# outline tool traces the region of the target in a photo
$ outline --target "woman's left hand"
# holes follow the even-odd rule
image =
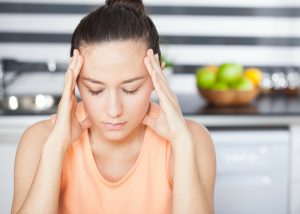
[[[154,118],[147,114],[144,119],[143,123],[153,129],[157,134],[173,143],[174,142],[183,140],[190,136],[190,132],[183,116],[176,96],[171,90],[169,86],[165,75],[160,65],[158,55],[157,53],[154,56],[152,48],[147,50],[147,55],[144,59],[144,62],[149,73],[151,77],[153,85],[157,93],[159,99],[159,103],[161,110],[158,116]]]

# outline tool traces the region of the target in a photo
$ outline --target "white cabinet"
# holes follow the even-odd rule
[[[10,213],[11,206],[13,194],[13,188],[14,166],[15,154],[19,140],[22,134],[28,126],[38,120],[43,119],[40,117],[25,117],[21,118],[21,117],[16,116],[14,117],[4,117],[0,118],[0,182],[0,205],[1,209],[0,213],[6,214]]]
[[[288,129],[283,129],[267,130],[259,129],[257,130],[235,130],[211,131],[211,133],[215,147],[217,160],[217,171],[215,195],[215,208],[217,214],[239,213],[248,214],[264,214],[268,213],[277,214],[289,213],[289,158],[290,138]]]
[[[0,176],[1,180],[0,185],[0,190],[1,194],[0,199],[1,212],[5,213],[9,213],[10,211],[11,204],[13,193],[13,172],[14,162],[15,152],[17,147],[17,143],[7,142],[1,142],[0,145],[0,164],[1,162],[0,171]]]

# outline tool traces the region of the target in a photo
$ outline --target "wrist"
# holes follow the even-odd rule
[[[61,140],[59,140],[55,138],[50,136],[47,140],[43,146],[43,150],[47,150],[64,155],[67,150],[69,144]]]
[[[182,151],[193,152],[194,150],[194,144],[191,136],[190,135],[186,135],[179,138],[174,139],[171,141],[172,145],[172,148],[173,152]]]

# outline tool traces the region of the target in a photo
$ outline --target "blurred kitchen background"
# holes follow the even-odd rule
[[[184,115],[203,124],[211,131],[217,154],[217,174],[215,198],[216,214],[267,214],[300,214],[300,106],[300,0],[253,0],[249,1],[237,0],[144,0],[148,13],[155,23],[160,34],[162,54],[171,65],[167,68],[169,84],[177,95]],[[56,111],[63,85],[63,79],[69,56],[71,34],[81,18],[104,2],[104,0],[32,0],[6,1],[0,0],[0,177],[0,213],[9,213],[11,204],[13,189],[13,168],[15,152],[21,135],[27,126],[35,122],[47,118]],[[263,75],[259,87],[263,90],[249,104],[240,106],[213,106],[198,91],[195,79],[195,73],[198,68],[209,65],[217,66],[226,62],[240,63],[246,68],[254,67],[260,69]],[[154,94],[153,100],[157,99]]]

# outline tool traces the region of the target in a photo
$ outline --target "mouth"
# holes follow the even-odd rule
[[[127,122],[121,123],[109,123],[103,122],[103,126],[104,125],[106,129],[111,130],[119,130],[123,128]]]

